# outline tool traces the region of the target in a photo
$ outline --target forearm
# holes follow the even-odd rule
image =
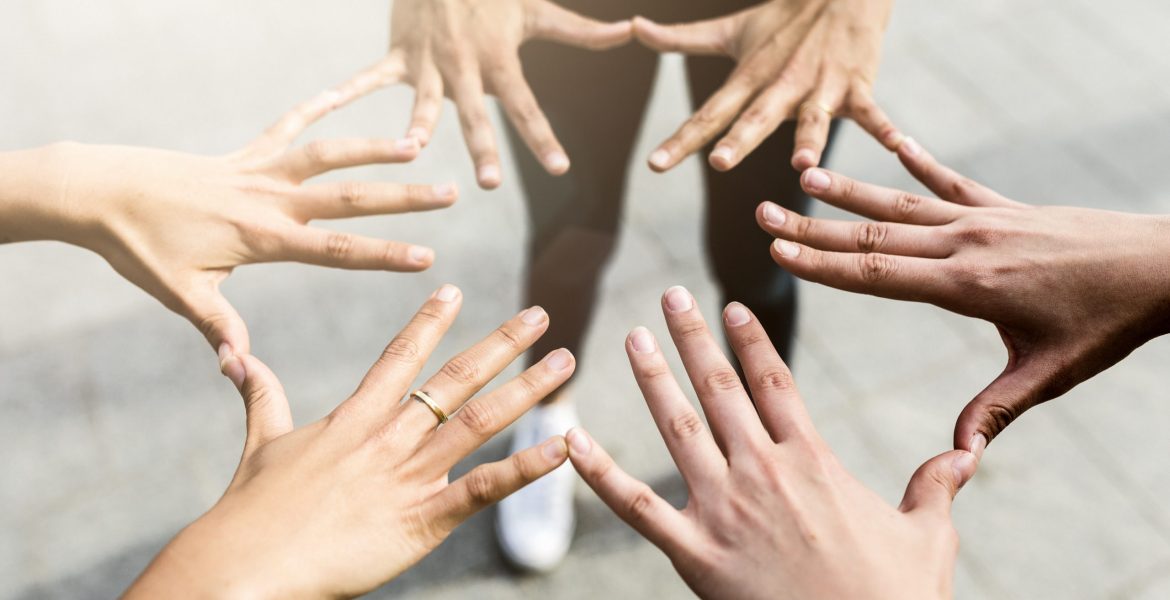
[[[70,190],[78,183],[70,179],[70,158],[75,144],[63,143],[26,150],[0,153],[0,244],[40,240],[56,240],[76,243],[82,231],[93,225],[77,205],[76,196]]]

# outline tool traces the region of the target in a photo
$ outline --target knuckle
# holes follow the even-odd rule
[[[951,182],[949,187],[952,197],[960,201],[970,200],[981,187],[980,185],[970,178],[960,177]]]
[[[856,244],[859,251],[865,253],[877,252],[885,245],[888,234],[888,228],[886,224],[875,222],[865,222],[858,225],[856,229]]]
[[[642,484],[637,491],[632,494],[625,502],[626,515],[632,522],[645,522],[649,520],[651,516],[651,509],[654,504],[654,493],[650,487]]]
[[[458,414],[460,420],[470,432],[479,437],[489,436],[497,430],[499,421],[495,410],[490,404],[482,401],[475,401],[464,405]]]
[[[705,425],[697,414],[692,411],[688,411],[671,419],[670,424],[670,430],[677,439],[684,440],[692,438],[702,433],[705,429]]]
[[[638,372],[641,377],[647,380],[655,380],[673,376],[669,366],[663,363],[654,363],[656,364],[646,365],[638,367]]]
[[[526,371],[518,376],[515,381],[520,390],[521,395],[526,398],[543,397],[543,387],[540,382],[533,375]]]
[[[399,335],[392,340],[385,348],[381,356],[382,360],[393,363],[413,363],[419,360],[422,354],[419,346],[416,341],[407,336]]]
[[[997,435],[1005,429],[1018,417],[1020,412],[1018,408],[1012,405],[998,402],[993,402],[984,406],[982,410],[984,415],[983,422],[989,440]]]
[[[469,385],[477,383],[481,374],[481,370],[479,364],[473,359],[465,355],[457,355],[451,359],[440,368],[440,374],[444,377],[458,384]]]
[[[325,247],[324,250],[325,254],[336,259],[344,259],[352,255],[355,244],[355,239],[351,234],[340,232],[332,232],[326,238],[324,243]]]
[[[434,189],[432,186],[419,184],[408,184],[405,189],[405,194],[407,199],[411,204],[416,205],[429,201],[434,194]]]
[[[815,222],[812,218],[790,211],[787,215],[791,221],[796,241],[805,241],[809,239]]]
[[[895,274],[897,267],[893,260],[889,257],[885,255],[873,253],[859,254],[857,259],[859,272],[862,280],[867,283],[880,283],[889,279]]]
[[[497,484],[496,479],[488,469],[482,466],[474,469],[465,476],[465,482],[467,493],[474,506],[485,506],[494,502],[496,496]]]
[[[902,192],[895,197],[893,204],[893,211],[896,219],[901,220],[905,220],[912,216],[920,207],[922,202],[922,198],[914,194]]]
[[[338,195],[340,202],[350,207],[360,207],[364,205],[368,197],[368,190],[365,185],[357,182],[347,182],[339,184]]]
[[[303,154],[311,163],[328,163],[332,156],[332,148],[330,144],[323,140],[312,140],[303,147]]]
[[[769,120],[769,116],[766,111],[758,107],[751,107],[741,115],[740,120],[743,124],[754,128],[764,126]]]
[[[741,388],[741,383],[737,374],[733,369],[727,368],[721,368],[706,374],[703,381],[706,388],[712,391],[732,391]]]
[[[757,376],[757,382],[762,390],[771,391],[788,391],[795,388],[794,378],[789,370],[777,368],[763,372]]]
[[[509,326],[506,325],[494,330],[493,335],[500,344],[509,350],[520,350],[527,346],[519,333]]]
[[[703,322],[696,320],[691,320],[679,325],[675,335],[680,340],[690,341],[704,338],[707,334],[707,327]]]

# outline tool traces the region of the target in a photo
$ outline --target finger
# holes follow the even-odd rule
[[[438,70],[429,63],[424,66],[420,65],[414,86],[416,94],[410,126],[406,136],[418,140],[420,147],[425,147],[429,142],[442,112],[443,92],[443,85],[442,78]]]
[[[1065,383],[1061,388],[1057,386],[1060,379],[1055,375],[1061,371],[1061,358],[1037,356],[1010,366],[970,402],[959,415],[955,430],[954,443],[956,448],[967,450],[981,457],[984,447],[1028,409],[1064,393],[1073,384]]]
[[[524,450],[504,460],[479,466],[457,480],[426,502],[424,509],[424,522],[435,524],[442,531],[450,531],[480,510],[494,504],[550,472],[565,462],[568,452],[564,438],[556,435],[539,446]]]
[[[838,208],[873,220],[921,225],[940,225],[953,222],[967,212],[966,208],[935,199],[856,181],[842,175],[821,169],[809,169],[801,177],[802,188],[811,195]]]
[[[465,142],[476,168],[477,181],[482,189],[494,189],[501,184],[500,164],[494,131],[486,107],[486,98],[483,91],[483,83],[477,70],[466,69],[452,77],[448,75],[448,81],[453,81],[452,89],[453,99],[456,105]]]
[[[732,15],[713,19],[673,25],[662,25],[643,17],[635,17],[632,22],[632,34],[645,46],[659,52],[679,52],[694,55],[730,55],[729,41],[736,30],[737,19],[736,15]]]
[[[264,132],[252,145],[253,149],[260,150],[277,151],[286,148],[309,126],[331,112],[375,90],[399,82],[403,73],[403,64],[397,55],[391,55],[358,73],[349,80],[340,85],[322,92],[313,98],[299,105],[284,115]]]
[[[514,125],[529,148],[551,175],[562,175],[570,168],[569,160],[524,77],[518,60],[509,60],[505,65],[492,73],[492,87],[509,119]]]
[[[974,475],[978,465],[978,458],[970,452],[962,450],[953,450],[936,456],[920,466],[910,479],[900,506],[901,511],[907,513],[921,513],[949,519],[953,499],[966,482]]]
[[[867,221],[859,222],[839,221],[807,217],[785,209],[771,202],[764,202],[757,210],[757,222],[773,236],[826,251],[854,253],[865,253],[878,252],[888,254],[929,258],[946,258],[954,252],[953,240],[940,229],[927,226]]]
[[[677,286],[667,290],[663,297],[663,309],[670,332],[711,427],[716,443],[728,454],[769,442],[768,437],[737,373],[728,361],[719,344],[711,334],[691,294],[684,288]]]
[[[771,245],[772,259],[783,268],[801,279],[856,293],[863,293],[891,299],[935,303],[943,302],[958,293],[944,260],[897,256],[877,253],[842,253],[822,251],[781,239]]]
[[[835,110],[839,108],[843,101],[844,91],[831,84],[818,91],[814,91],[798,110],[795,142],[791,163],[794,169],[802,171],[819,165],[826,147]]]
[[[1010,200],[938,163],[912,138],[904,138],[897,151],[900,160],[910,173],[940,198],[959,205],[979,207],[1023,207],[1023,204]]]
[[[774,442],[778,443],[791,439],[811,440],[817,437],[815,431],[790,371],[772,344],[762,325],[745,306],[736,301],[727,306],[724,312],[724,323],[730,345],[738,358],[750,387],[756,408],[764,425]]]
[[[727,462],[700,417],[691,405],[672,373],[653,335],[642,326],[632,331],[627,340],[627,352],[634,375],[657,426],[675,463],[692,491],[718,481],[728,471]]]
[[[774,84],[765,89],[738,118],[728,132],[716,145],[708,159],[711,166],[718,171],[727,171],[735,167],[769,137],[793,111],[800,93],[790,85]]]
[[[208,285],[182,299],[180,310],[189,321],[195,325],[217,352],[226,346],[231,353],[241,353],[245,354],[250,352],[250,340],[246,324],[236,310],[215,286]]]
[[[374,239],[343,232],[332,231],[306,226],[292,226],[279,231],[279,239],[272,248],[263,250],[260,257],[262,262],[292,262],[353,270],[380,270],[398,272],[418,272],[431,267],[435,255],[432,249],[401,242]]]
[[[417,156],[420,148],[418,140],[410,137],[398,140],[359,139],[316,140],[288,153],[282,162],[283,167],[288,175],[297,182],[334,170],[358,166],[409,162]]]
[[[633,37],[632,25],[629,20],[608,23],[585,17],[546,0],[541,0],[535,4],[529,25],[529,36],[593,50],[603,50],[625,44]]]
[[[896,152],[902,143],[905,137],[876,102],[868,90],[856,86],[849,96],[847,115],[853,120],[865,131],[884,146],[889,151]]]
[[[684,159],[701,148],[727,127],[747,103],[755,90],[746,76],[738,69],[723,86],[669,138],[660,145],[649,157],[649,166],[657,172],[663,172],[672,168]]]
[[[549,322],[548,316],[541,307],[532,307],[523,311],[499,327],[478,343],[447,361],[438,372],[421,385],[420,389],[426,392],[446,415],[453,415],[470,398],[532,346],[547,330]],[[403,429],[424,434],[434,430],[435,416],[428,407],[420,402],[415,401],[403,404],[395,423]]]
[[[609,454],[581,428],[573,428],[567,435],[570,459],[582,478],[615,514],[672,558],[690,548],[697,547],[698,532],[692,522],[657,494],[646,484],[630,476],[617,466]]]
[[[253,356],[246,354],[237,355],[221,353],[221,370],[236,386],[244,400],[246,415],[246,438],[244,450],[245,457],[272,440],[293,430],[294,426],[288,401],[284,390],[279,380],[266,365]]]
[[[413,381],[458,314],[462,301],[462,295],[459,289],[451,285],[444,285],[431,295],[404,329],[395,336],[363,379],[354,395],[340,406],[357,410],[371,408],[381,414],[388,414],[399,402],[398,394]]]
[[[563,384],[572,374],[576,363],[569,350],[559,349],[551,353],[538,363],[530,367],[520,375],[486,396],[472,400],[459,409],[444,426],[435,431],[431,440],[420,448],[413,460],[436,476],[440,476],[454,467],[456,463],[470,454]]]
[[[291,208],[303,222],[314,219],[336,219],[375,215],[395,214],[435,210],[452,206],[458,197],[458,188],[452,183],[433,185],[387,183],[375,182],[342,182],[326,184],[300,186],[291,201]]]

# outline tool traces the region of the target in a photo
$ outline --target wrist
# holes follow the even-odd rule
[[[89,200],[96,186],[75,179],[75,167],[85,146],[70,142],[61,142],[38,148],[0,154],[0,243],[51,240],[83,245],[88,233],[98,226],[98,212],[92,210]]]

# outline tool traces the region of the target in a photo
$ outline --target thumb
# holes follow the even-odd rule
[[[183,313],[201,332],[214,349],[221,354],[225,351],[229,354],[246,354],[250,352],[250,340],[246,325],[237,311],[214,286],[186,298]]]
[[[268,442],[292,430],[294,426],[288,401],[282,385],[273,372],[256,357],[246,354],[221,354],[221,370],[236,386],[244,401],[246,416],[246,439],[244,451],[245,457]]]
[[[981,458],[984,447],[1028,409],[1056,396],[1050,392],[1054,369],[1041,354],[1024,360],[1018,365],[1010,365],[966,406],[958,417],[953,440],[955,448],[967,450]]]
[[[633,21],[633,35],[644,45],[659,52],[678,52],[695,55],[730,55],[729,42],[736,28],[736,14],[709,20],[671,25],[661,25],[643,17],[635,17]]]
[[[915,472],[907,486],[900,508],[901,512],[931,511],[944,516],[949,515],[953,500],[959,490],[974,474],[978,465],[978,458],[970,452],[963,450],[952,450],[934,457],[925,463]]]
[[[546,0],[542,0],[536,3],[529,33],[533,37],[554,41],[569,45],[596,50],[609,49],[626,43],[632,38],[631,23],[627,20],[609,23],[585,17]]]

